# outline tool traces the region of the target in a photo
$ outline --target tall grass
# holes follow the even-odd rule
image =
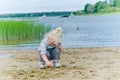
[[[2,43],[9,44],[10,44],[10,42],[14,43],[12,42],[28,41],[36,40],[40,40],[46,32],[50,30],[50,27],[46,27],[42,24],[35,24],[35,22],[33,21],[6,21],[2,20],[1,22],[0,20],[0,45],[1,43],[4,44]]]

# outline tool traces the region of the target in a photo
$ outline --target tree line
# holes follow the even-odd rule
[[[84,10],[74,12],[76,13],[74,14],[80,14],[78,15],[82,14],[80,15],[84,14],[88,14],[99,13],[111,12],[120,11],[120,0],[110,0],[112,1],[108,0],[110,1],[108,3],[107,0],[105,1],[99,1],[95,3],[95,5],[88,3],[84,6]]]
[[[61,16],[70,15],[71,12],[38,12],[34,13],[22,13],[8,14],[4,14],[0,15],[0,18],[9,18],[22,17],[41,17],[45,15],[48,16]]]

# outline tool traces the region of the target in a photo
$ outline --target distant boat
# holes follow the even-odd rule
[[[69,15],[64,15],[60,17],[63,17],[61,18],[69,17]]]
[[[43,16],[39,17],[40,18],[44,18],[48,17],[44,14]]]
[[[65,15],[61,16],[62,18],[73,17],[74,15],[72,11],[70,15]]]
[[[73,17],[74,16],[73,12],[71,12],[70,17]]]
[[[47,17],[46,16],[45,13],[42,17],[43,18]]]

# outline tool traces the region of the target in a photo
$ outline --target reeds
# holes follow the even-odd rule
[[[40,40],[42,39],[44,34],[51,29],[49,28],[51,27],[46,27],[42,24],[35,24],[35,22],[33,21],[7,21],[1,20],[0,23],[0,43],[4,43],[5,41],[5,44],[9,44],[9,42],[13,42],[17,41],[15,42],[19,41],[17,42],[22,41],[29,41],[36,40]]]

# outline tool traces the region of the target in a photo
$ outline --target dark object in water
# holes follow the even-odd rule
[[[79,30],[79,27],[77,27],[77,30]]]
[[[62,18],[67,17],[69,17],[69,15],[65,15],[61,16]]]

